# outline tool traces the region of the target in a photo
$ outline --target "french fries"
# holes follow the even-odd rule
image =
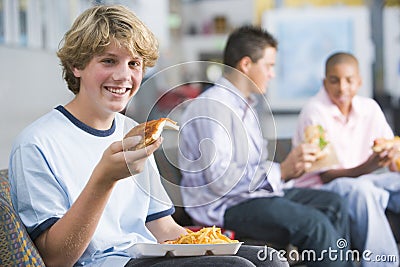
[[[205,227],[200,230],[195,232],[190,230],[191,229],[187,229],[188,234],[184,235],[182,235],[178,238],[175,240],[169,241],[166,243],[171,244],[221,244],[232,243],[236,243],[240,242],[237,240],[233,240],[229,238],[221,233],[221,229],[214,226],[210,227]]]

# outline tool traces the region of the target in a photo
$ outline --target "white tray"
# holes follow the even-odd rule
[[[161,257],[166,255],[175,256],[190,256],[213,255],[232,255],[236,254],[243,242],[238,243],[216,244],[161,244],[141,243],[137,243],[128,249],[128,253],[132,256],[136,258],[151,257]]]

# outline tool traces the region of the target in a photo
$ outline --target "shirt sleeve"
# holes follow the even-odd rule
[[[374,104],[373,106],[376,112],[372,112],[372,113],[374,117],[373,121],[375,125],[374,124],[374,129],[378,130],[377,136],[390,139],[394,137],[394,133],[393,133],[392,129],[388,123],[384,114],[382,110],[376,101],[372,100]]]
[[[162,184],[161,179],[164,179],[160,175],[158,171],[156,163],[152,154],[147,161],[146,169],[144,170],[148,172],[148,178],[150,182],[150,201],[147,221],[157,219],[166,216],[174,214],[174,209],[173,204],[166,191]]]
[[[275,192],[279,192],[283,189],[284,183],[282,180],[281,175],[280,164],[271,161],[267,161],[267,166],[269,166],[266,182],[268,182],[272,187]],[[262,188],[265,188],[266,186],[267,185],[263,185]]]
[[[52,218],[54,222],[65,214],[70,205],[66,194],[61,183],[56,179],[43,154],[37,146],[31,144],[29,145],[22,145],[16,149],[14,151],[10,158],[10,179],[12,202],[22,221],[26,227],[29,234],[32,234],[41,225]],[[43,232],[45,229],[41,229]]]

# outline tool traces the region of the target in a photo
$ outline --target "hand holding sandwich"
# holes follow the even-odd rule
[[[281,179],[284,181],[288,181],[292,179],[300,176],[306,172],[312,165],[312,163],[316,161],[318,157],[317,157],[319,150],[317,146],[313,144],[304,143],[291,150],[287,157],[285,159],[280,165],[281,173]]]
[[[388,167],[392,171],[396,171],[400,170],[400,161],[398,167],[396,161],[397,160],[399,161],[396,155],[400,157],[400,153],[396,154],[398,149],[400,139],[397,136],[393,139],[387,139],[381,138],[374,141],[372,148],[373,153],[369,156],[367,160],[355,167],[346,169],[335,169],[324,172],[320,176],[323,182],[326,183],[331,181],[339,177],[351,177],[356,178],[362,175],[370,173],[380,168],[384,167]]]
[[[388,166],[391,171],[400,171],[400,138],[399,136],[395,136],[394,138],[387,139],[383,138],[379,138],[374,140],[374,145],[373,143],[372,149],[374,153],[379,154],[381,159],[380,164],[383,168],[384,167]]]
[[[394,144],[392,148],[388,151],[388,155],[389,161],[388,165],[387,165],[391,171],[393,171],[400,172],[400,142],[395,144]]]

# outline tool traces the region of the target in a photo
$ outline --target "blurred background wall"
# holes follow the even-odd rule
[[[174,69],[179,71],[162,71],[185,62],[202,60],[220,62],[227,35],[231,29],[244,24],[255,24],[267,28],[277,37],[279,44],[276,79],[271,85],[266,96],[269,101],[260,110],[261,120],[266,109],[273,113],[278,137],[290,138],[300,107],[320,88],[324,62],[329,53],[340,50],[352,52],[359,58],[364,85],[359,94],[374,97],[384,110],[388,120],[396,134],[400,135],[400,0],[194,0],[56,0],[0,0],[0,123],[0,168],[6,168],[13,139],[25,126],[57,105],[66,103],[73,97],[62,79],[58,59],[55,54],[62,36],[79,13],[91,5],[102,3],[116,3],[125,5],[133,10],[155,33],[160,41],[160,58],[158,64],[147,72],[145,90],[141,90],[130,105],[129,115],[139,121],[168,112],[180,101],[194,96],[204,89],[197,86],[179,86],[185,82],[210,74],[210,81],[219,70],[192,69],[185,67]],[[159,102],[159,98],[172,89],[179,89],[170,96]],[[162,78],[155,79],[156,74]]]

